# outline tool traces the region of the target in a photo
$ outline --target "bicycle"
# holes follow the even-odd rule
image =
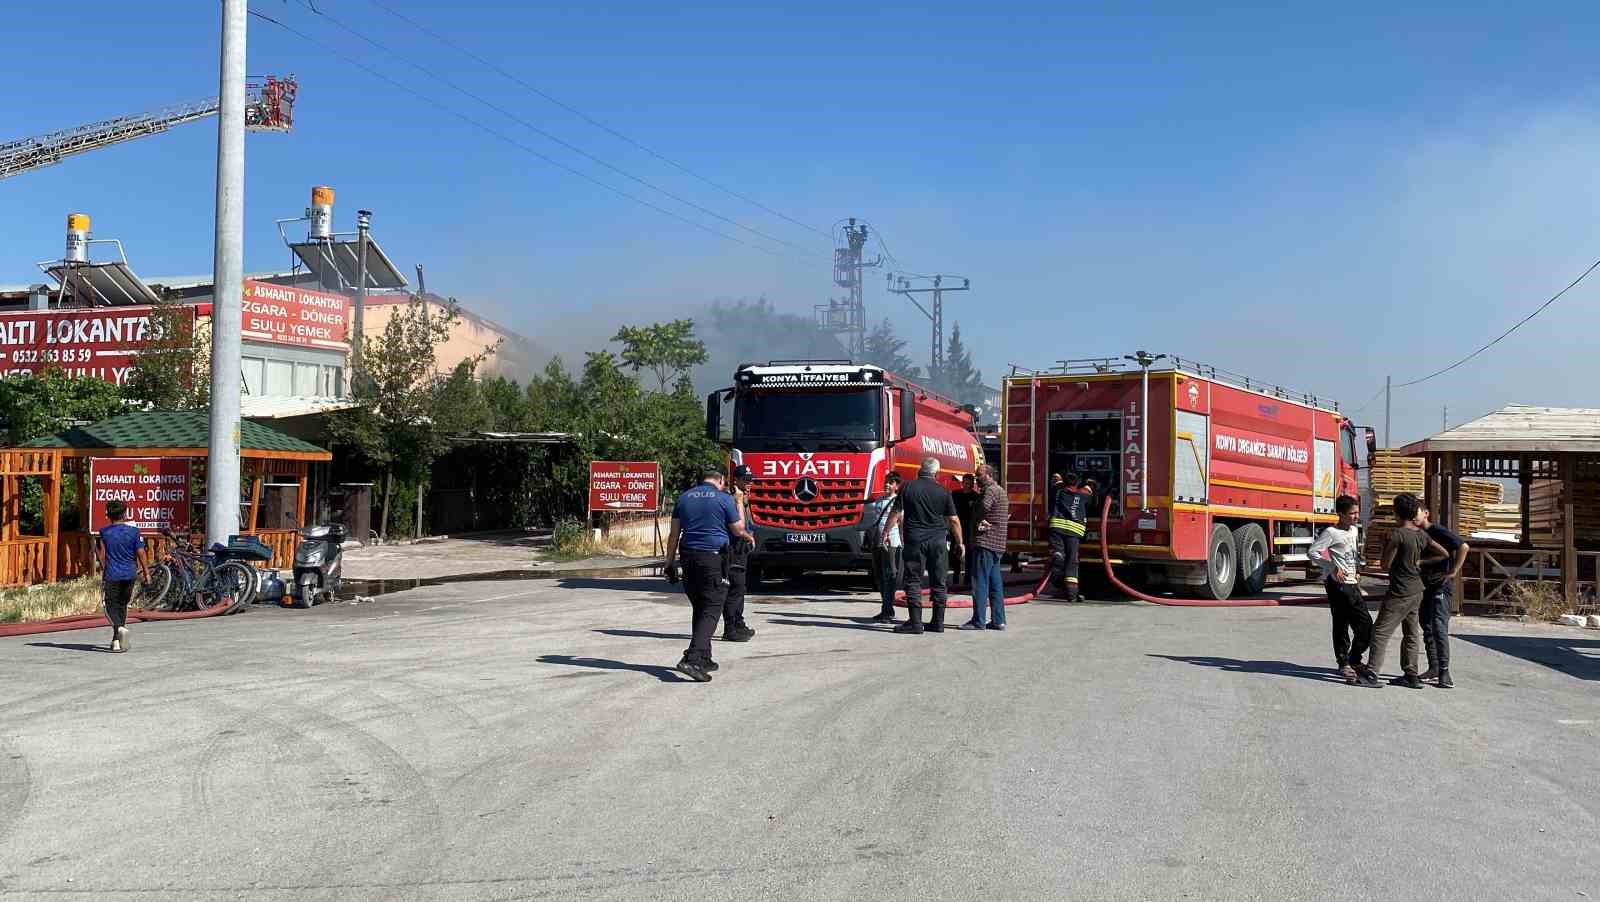
[[[228,613],[240,611],[252,602],[258,590],[258,576],[255,568],[236,560],[217,561],[219,554],[215,551],[196,551],[188,541],[166,529],[161,533],[170,543],[159,564],[152,570],[151,579],[136,587],[136,600],[147,609],[172,610],[200,610],[218,602],[214,599],[231,598],[233,602]]]

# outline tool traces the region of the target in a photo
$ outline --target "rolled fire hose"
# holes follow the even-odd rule
[[[83,629],[110,628],[109,619],[103,614],[80,614],[55,618],[50,620],[11,624],[0,624],[0,637],[20,636]],[[229,597],[212,606],[195,611],[173,612],[151,611],[131,609],[127,612],[127,622],[186,620],[223,615],[234,607],[234,601]]]

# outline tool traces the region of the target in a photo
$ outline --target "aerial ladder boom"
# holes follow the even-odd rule
[[[172,127],[216,115],[219,109],[219,99],[214,97],[194,102],[170,106],[143,113],[115,118],[0,144],[0,180],[56,163],[67,157],[166,131]],[[298,85],[292,76],[281,79],[269,75],[262,82],[246,85],[250,94],[246,106],[246,128],[256,131],[288,131],[292,125],[292,109]]]

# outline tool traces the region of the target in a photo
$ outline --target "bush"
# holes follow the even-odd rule
[[[553,548],[558,555],[579,557],[586,556],[591,552],[593,543],[590,531],[585,522],[575,518],[565,518],[556,523],[553,533]]]
[[[1532,620],[1544,622],[1559,622],[1562,614],[1572,613],[1568,606],[1560,583],[1538,581],[1520,580],[1512,583],[1509,589],[1509,595],[1514,604],[1522,610],[1525,616]]]

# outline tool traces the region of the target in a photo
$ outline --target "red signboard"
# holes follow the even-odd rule
[[[283,286],[246,279],[243,284],[242,311],[242,334],[244,338],[264,342],[347,351],[351,304],[345,296],[288,286]]]
[[[590,466],[589,507],[591,511],[655,510],[659,507],[660,477],[659,463],[654,462],[613,462],[593,461]]]
[[[124,501],[127,512],[126,522],[148,533],[168,529],[181,533],[190,527],[190,500],[191,459],[187,458],[90,458],[90,530],[97,533],[109,524],[105,511],[106,503],[113,500]]]
[[[30,375],[49,368],[58,368],[69,375],[97,377],[120,385],[126,381],[137,352],[157,336],[152,333],[151,306],[124,307],[0,313],[0,375]],[[193,319],[193,307],[174,308],[178,315]]]

